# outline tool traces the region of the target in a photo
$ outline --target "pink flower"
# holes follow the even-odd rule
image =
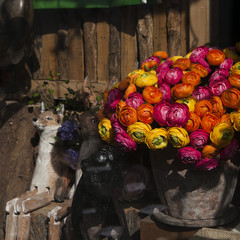
[[[142,62],[142,65],[147,62],[151,61],[155,61],[157,66],[156,67],[161,63],[159,62],[161,62],[159,58],[155,56],[152,56],[146,59],[146,60]]]
[[[216,79],[217,80],[212,80],[209,84],[210,94],[213,96],[219,96],[227,89],[232,87],[230,83],[225,79],[221,79],[220,81]]]
[[[208,48],[204,46],[200,46],[196,48],[192,51],[192,52],[190,56],[191,63],[192,61],[194,64],[196,59],[200,59],[201,57],[203,60],[208,52]]]
[[[163,98],[162,100],[170,101],[171,99],[171,92],[170,87],[167,83],[163,82],[162,83],[158,85],[158,87],[161,91],[163,94]]]
[[[167,125],[166,118],[169,110],[171,106],[172,105],[168,102],[163,100],[164,101],[162,101],[158,103],[154,106],[153,117],[154,118],[156,122],[158,122],[160,126],[165,126]]]
[[[111,121],[112,128],[115,133],[121,133],[126,131],[126,127],[121,124],[116,117],[115,114],[112,114],[110,121]]]
[[[158,73],[157,74],[158,80],[158,84],[162,82],[165,77],[167,73],[170,69],[169,67],[165,67],[167,68],[160,69]]]
[[[219,68],[221,69],[225,69],[229,71],[230,71],[231,68],[233,64],[233,60],[230,58],[226,58],[223,63],[220,64]]]
[[[170,69],[166,74],[163,80],[165,81],[163,82],[165,82],[171,86],[176,84],[179,83],[183,75],[183,73],[182,69],[178,67],[173,67],[175,68]]]
[[[227,78],[229,74],[229,71],[225,69],[221,68],[223,69],[218,69],[214,71],[214,72],[211,76],[209,80],[210,81],[223,78]]]
[[[120,149],[126,152],[133,151],[131,150],[136,150],[137,148],[137,146],[135,142],[130,137],[126,132],[120,132],[122,133],[117,133],[114,138],[115,142]]]
[[[157,75],[161,70],[166,69],[164,68],[170,69],[170,68],[173,64],[172,60],[167,60],[165,61],[158,66],[156,70]]]
[[[219,162],[217,159],[209,158],[205,158],[201,160],[202,161],[197,162],[195,166],[197,166],[195,167],[201,170],[210,170],[214,169],[218,166]]]
[[[140,105],[144,103],[144,100],[142,94],[141,94],[138,92],[134,92],[130,94],[129,95],[126,100],[126,105],[127,105],[135,109],[137,109]]]
[[[189,109],[187,105],[183,103],[180,103],[176,102],[172,104],[168,112],[167,111],[166,121],[168,126],[173,127],[171,126],[181,127],[185,126],[190,116]]]
[[[189,135],[190,141],[190,145],[195,149],[202,150],[204,146],[208,143],[209,138],[209,134],[202,129],[198,129],[194,131]]]
[[[237,140],[235,139],[233,139],[231,143],[226,146],[226,147],[221,150],[220,155],[220,160],[225,161],[229,159],[232,159],[237,152],[238,152],[239,148],[239,144]]]
[[[207,69],[208,73],[211,73],[211,69],[207,61],[201,58],[202,59],[199,59],[198,63],[205,67]]]
[[[114,112],[119,101],[121,100],[122,96],[121,91],[117,88],[115,88],[111,90],[108,94],[106,102],[104,108],[104,112],[108,113],[110,112]]]
[[[188,147],[184,147],[179,149],[177,155],[178,159],[179,159],[185,164],[195,164],[199,161],[201,160],[201,155],[200,151],[197,150],[189,146]]]
[[[192,96],[198,100],[199,101],[204,100],[202,99],[206,99],[208,100],[210,96],[210,91],[209,87],[205,86],[196,86],[192,94]]]

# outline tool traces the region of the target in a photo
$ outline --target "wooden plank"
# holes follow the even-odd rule
[[[137,26],[137,30],[138,48],[139,60],[140,64],[149,57],[152,56],[153,52],[153,21],[151,7],[148,5],[139,5],[137,8],[137,17],[138,21]]]
[[[17,240],[28,240],[30,227],[31,218],[30,214],[25,214],[21,213],[18,218],[18,227],[17,225],[18,229]]]
[[[5,240],[16,240],[17,238],[17,229],[18,219],[18,215],[14,214],[13,204],[9,210],[9,214],[6,217],[6,223],[5,236]]]
[[[137,7],[133,6],[122,7],[121,37],[121,79],[125,78],[128,74],[137,68],[137,51],[136,30],[136,8]]]
[[[60,240],[61,238],[61,222],[55,222],[53,218],[53,216],[50,217],[49,228],[49,240]]]
[[[167,3],[167,28],[168,50],[168,54],[170,57],[181,54],[181,8],[180,1],[178,0],[168,0]]]
[[[69,47],[69,80],[72,80],[83,81],[84,77],[84,57],[83,36],[83,31],[81,27],[80,12],[76,9],[72,10],[68,10],[69,12],[69,25],[70,27],[68,31]]]
[[[96,27],[97,29],[96,22],[96,9],[85,9],[82,14],[84,22],[83,25],[84,46],[85,66],[85,72],[86,76],[88,76],[91,82],[96,82],[98,81],[97,72],[97,36]]]
[[[97,66],[98,82],[109,82],[109,23],[109,9],[98,9],[97,12],[97,55],[98,53],[97,60]]]

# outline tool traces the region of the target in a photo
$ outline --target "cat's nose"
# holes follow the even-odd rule
[[[33,118],[33,120],[35,123],[38,119],[37,118]]]

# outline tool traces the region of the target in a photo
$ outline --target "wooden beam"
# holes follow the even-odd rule
[[[28,240],[30,227],[31,218],[30,214],[25,214],[21,213],[18,217],[18,224],[17,228],[18,228],[17,240]]]

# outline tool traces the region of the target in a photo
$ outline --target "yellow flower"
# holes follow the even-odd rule
[[[157,78],[156,73],[155,71],[151,71],[149,72],[145,72],[142,74],[137,76],[134,80],[135,85],[138,87],[142,88],[147,86],[151,86],[155,85],[158,81],[158,76]]]
[[[233,126],[236,131],[240,131],[240,112],[231,112],[230,115],[230,120],[233,124]]]
[[[103,140],[107,142],[111,142],[113,139],[113,130],[111,125],[111,121],[109,119],[105,118],[101,120],[98,125],[98,129],[100,136],[102,139]]]
[[[189,144],[190,141],[188,133],[184,128],[176,127],[172,127],[168,129],[169,137],[169,141],[174,147],[178,148],[183,147]]]
[[[155,128],[147,133],[145,140],[145,142],[148,147],[149,148],[153,150],[159,149],[163,149],[163,148],[167,147],[168,143],[168,133],[166,129],[164,128]]]
[[[142,122],[137,122],[132,124],[127,127],[127,132],[130,137],[137,143],[141,143],[144,142],[147,134],[152,129],[150,125]]]
[[[177,59],[182,58],[184,57],[182,56],[174,56],[169,59],[173,61],[173,64]]]
[[[210,134],[210,140],[213,141],[211,142],[217,146],[215,147],[222,148],[228,145],[232,140],[234,136],[234,131],[233,127],[226,123],[221,123],[217,125],[213,128],[213,130]]]
[[[118,88],[120,83],[121,82],[116,82],[112,87],[111,89]]]
[[[238,62],[234,64],[231,68],[232,73],[240,74],[240,62]]]
[[[189,110],[189,112],[192,112],[193,114],[197,100],[195,98],[191,97],[186,97],[188,98],[179,99],[175,101],[179,103],[184,103],[188,106]]]
[[[190,58],[190,56],[192,52],[187,53],[184,57],[186,58]]]
[[[144,73],[145,71],[141,69],[137,69],[133,71],[128,74],[128,77],[130,77],[134,75],[139,75]]]

